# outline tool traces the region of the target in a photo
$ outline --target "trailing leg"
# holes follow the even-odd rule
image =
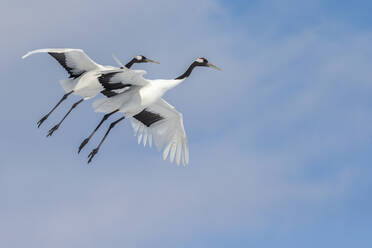
[[[92,161],[93,157],[97,154],[101,146],[105,140],[111,129],[119,122],[125,119],[125,116],[122,117],[115,121],[110,124],[109,128],[101,141],[97,147],[98,148],[93,149],[91,153],[88,155],[89,161],[88,159],[88,164]]]
[[[74,108],[82,102],[85,100],[83,99],[82,99],[78,101],[73,104],[70,109],[65,115],[59,123],[54,126],[54,127],[49,130],[47,137],[51,136],[59,127],[66,118],[71,112]]]
[[[37,126],[38,124],[38,129],[42,124],[49,116],[63,101],[67,99],[68,96],[72,93],[73,93],[73,91],[69,91],[71,92],[66,93],[60,100],[53,108],[51,111],[38,121]]]
[[[119,111],[117,110],[114,111],[109,113],[105,115],[104,116],[100,122],[90,135],[83,141],[79,147],[78,152],[79,154],[80,152],[84,146],[88,143],[92,136],[93,136],[103,123],[105,121],[110,117],[108,116],[110,116],[115,113]]]

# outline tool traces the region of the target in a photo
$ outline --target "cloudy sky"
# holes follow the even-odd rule
[[[1,0],[0,5],[1,84],[0,101],[2,107],[0,135],[0,246],[9,248],[78,247],[194,247],[370,247],[372,242],[371,158],[372,144],[372,4],[366,1],[274,0],[232,1],[223,0],[91,1],[19,1]],[[77,147],[103,116],[92,111],[90,102],[83,103],[51,138],[45,138],[47,132],[78,98],[72,97],[37,130],[36,123],[64,93],[57,81],[66,77],[65,71],[49,56],[41,54],[22,60],[21,56],[30,50],[48,47],[83,48],[89,56],[100,64],[116,65],[110,56],[114,53],[124,62],[141,53],[162,63],[134,66],[138,69],[146,69],[148,78],[173,78],[181,74],[194,59],[202,57],[223,68],[222,72],[197,68],[188,80],[164,97],[183,114],[190,147],[190,164],[185,168],[164,162],[157,150],[138,146],[128,121],[114,129],[90,167],[86,163],[88,154],[104,134],[107,124],[81,154],[77,155]]]

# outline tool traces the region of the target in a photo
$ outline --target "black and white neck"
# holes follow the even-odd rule
[[[194,61],[184,73],[175,79],[176,80],[184,80],[189,77],[195,67],[199,66],[206,67],[211,67],[218,70],[222,70],[221,69],[208,62],[208,60],[202,57]]]
[[[135,58],[134,58],[126,64],[125,67],[129,69],[133,66],[133,64],[137,63],[137,59]],[[121,69],[123,69],[122,67]]]
[[[134,57],[131,61],[126,64],[125,67],[127,67],[129,69],[133,64],[138,63],[147,63],[149,62],[158,64],[160,63],[154,60],[149,59],[142,55],[137,55],[139,56]],[[121,69],[123,69],[122,67]]]
[[[195,61],[194,61],[183,74],[176,78],[176,80],[183,80],[190,76],[191,73],[195,67],[199,65],[199,63],[198,63]]]
[[[159,85],[164,91],[163,93],[168,90],[175,87],[181,83],[187,78],[190,76],[194,68],[198,66],[209,67],[213,68],[217,70],[221,70],[221,69],[214,65],[208,62],[208,60],[204,58],[199,58],[193,62],[183,74],[178,77],[174,79],[168,80],[157,80],[157,85]],[[161,82],[160,84],[158,83]]]

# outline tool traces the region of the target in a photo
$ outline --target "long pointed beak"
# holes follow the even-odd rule
[[[144,60],[147,62],[155,63],[156,64],[160,64],[160,63],[154,60],[148,59]]]
[[[222,71],[222,69],[210,63],[207,63],[207,66],[215,69],[219,71]]]

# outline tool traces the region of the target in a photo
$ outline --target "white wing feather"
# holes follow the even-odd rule
[[[107,80],[106,84],[115,84],[119,83],[133,85],[126,88],[119,90],[118,95],[109,98],[99,99],[93,102],[93,109],[97,112],[101,112],[108,113],[120,108],[124,102],[126,102],[132,95],[124,95],[125,92],[130,90],[135,86],[141,87],[150,83],[142,77],[147,72],[143,70],[131,70],[127,68],[122,68],[124,69],[107,70],[97,73],[97,78],[104,75],[113,74]]]
[[[178,112],[175,108],[162,99],[156,101],[158,102],[145,109],[157,114],[161,115],[164,119],[154,123],[149,128],[142,123],[134,118],[131,118],[131,122],[134,130],[134,135],[138,137],[138,141],[140,144],[142,140],[146,147],[146,139],[142,139],[142,137],[148,137],[150,146],[153,140],[159,150],[163,149],[163,159],[165,160],[169,157],[171,164],[175,160],[178,165],[182,162],[183,166],[189,163],[189,155],[188,144],[186,135],[183,124],[183,119],[182,114]]]
[[[59,53],[64,54],[65,58],[65,62],[67,66],[68,66],[72,73],[77,74],[77,75],[82,73],[100,68],[101,68],[101,66],[93,61],[88,56],[84,51],[80,49],[62,48],[50,48],[46,49],[39,49],[31,51],[26,54],[22,57],[23,59],[33,54],[40,53]]]
[[[121,69],[110,70],[106,70],[102,72],[99,73],[98,76],[113,73],[115,73],[110,79],[107,83],[118,83],[129,84],[139,86],[144,86],[150,83],[144,78],[143,77],[147,72],[143,70],[132,70],[125,67]]]

